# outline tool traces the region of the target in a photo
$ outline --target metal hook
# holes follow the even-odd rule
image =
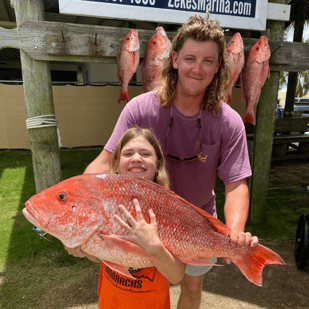
[[[63,30],[61,30],[62,34],[62,37],[64,43],[65,41]]]
[[[95,33],[95,45],[97,45],[97,33]]]

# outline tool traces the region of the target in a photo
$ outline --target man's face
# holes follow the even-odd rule
[[[214,76],[218,71],[220,65],[218,49],[217,43],[210,41],[205,41],[203,42],[188,38],[178,53],[174,52],[172,53],[173,65],[174,69],[178,69],[178,80],[177,89],[178,93],[189,96],[203,96],[206,89],[211,82]]]

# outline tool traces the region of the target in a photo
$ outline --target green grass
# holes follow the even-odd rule
[[[86,259],[79,259],[67,254],[60,241],[51,236],[41,240],[38,234],[32,230],[32,224],[26,220],[22,213],[25,201],[35,194],[35,188],[31,155],[31,151],[0,151],[0,307],[5,309],[36,308],[41,295],[49,290],[51,285],[66,284],[80,275],[81,281],[95,271],[95,278],[98,273],[98,266]],[[99,153],[101,149],[96,148],[84,149],[61,150],[61,166],[63,180],[82,173],[86,167]]]
[[[25,201],[35,194],[35,188],[31,155],[31,151],[0,151],[0,201],[1,205],[0,212],[0,271],[3,271],[7,258],[11,260],[16,258],[19,259],[26,257],[31,254],[35,254],[49,248],[62,248],[61,243],[54,238],[52,243],[45,241],[41,241],[39,237],[31,230],[32,226],[24,217],[21,212],[24,207]],[[65,149],[61,150],[61,166],[63,179],[65,179],[83,173],[85,168],[99,153],[101,149],[93,148],[86,150],[77,149],[67,150]]]
[[[32,231],[32,225],[25,218],[22,213],[25,201],[35,194],[35,189],[31,156],[31,151],[0,151],[0,307],[5,309],[34,308],[57,308],[58,304],[48,304],[47,301],[52,297],[44,296],[51,291],[58,294],[62,290],[67,292],[62,295],[68,295],[78,282],[83,283],[89,281],[89,293],[90,297],[89,302],[95,302],[96,281],[92,278],[98,277],[98,265],[90,262],[86,259],[79,259],[68,255],[60,241],[50,236],[46,239],[40,239],[39,235]],[[247,230],[263,239],[285,239],[294,240],[297,222],[300,214],[309,210],[308,198],[304,189],[296,186],[287,188],[279,186],[268,192],[266,216],[265,222],[261,225],[255,226],[248,223]],[[63,179],[71,177],[82,173],[86,167],[99,153],[102,149],[96,148],[64,150],[60,150],[62,175]],[[218,180],[216,184],[218,218],[224,222],[223,208],[224,202],[224,185]],[[78,296],[74,294],[68,301],[72,306],[77,304]],[[73,286],[69,284],[75,279]]]

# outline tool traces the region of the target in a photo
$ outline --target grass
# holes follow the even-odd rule
[[[78,259],[67,254],[59,240],[50,236],[46,239],[41,240],[39,236],[32,230],[32,225],[26,220],[21,211],[26,200],[35,194],[35,189],[31,156],[31,151],[0,151],[0,307],[4,309],[34,308],[38,309],[53,308],[62,308],[60,303],[49,303],[50,298],[57,301],[57,297],[49,297],[50,293],[66,299],[66,303],[72,306],[84,303],[96,302],[96,289],[98,274],[98,265],[90,262],[86,259]],[[299,215],[309,209],[308,198],[304,188],[294,185],[288,188],[278,185],[269,191],[266,219],[263,225],[256,226],[248,224],[246,229],[263,239],[285,239],[294,240],[297,222]],[[60,153],[61,157],[61,165],[63,180],[82,173],[87,165],[98,155],[101,149],[97,148],[87,149],[62,149]],[[218,218],[223,221],[224,187],[219,179],[216,184]],[[77,287],[79,283],[81,288],[85,290],[85,282],[89,292],[89,299],[80,299]]]
[[[31,151],[0,151],[0,286],[0,307],[5,309],[32,308],[55,308],[55,306],[47,303],[38,306],[39,300],[51,287],[62,283],[66,285],[76,277],[85,278],[91,274],[95,273],[95,279],[98,275],[98,266],[85,259],[78,259],[68,255],[60,241],[49,235],[48,240],[42,239],[32,230],[32,226],[25,218],[21,212],[27,199],[35,194],[35,188],[31,155]],[[87,165],[98,155],[101,149],[95,148],[85,149],[61,150],[61,166],[63,179],[82,173]],[[96,291],[96,283],[91,290]]]

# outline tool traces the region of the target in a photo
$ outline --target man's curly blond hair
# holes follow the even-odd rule
[[[226,91],[228,84],[230,81],[230,71],[226,64],[225,57],[225,46],[226,44],[224,34],[220,26],[213,20],[205,20],[197,14],[190,17],[190,18],[178,31],[173,40],[169,55],[166,59],[161,74],[161,80],[158,89],[158,98],[161,106],[170,106],[174,101],[176,94],[176,87],[178,79],[178,70],[173,68],[172,53],[173,51],[178,53],[187,39],[191,38],[198,41],[214,41],[218,46],[220,66],[212,81],[209,86],[208,86],[203,99],[201,109],[213,112],[216,116],[221,109],[222,103],[226,98]]]

